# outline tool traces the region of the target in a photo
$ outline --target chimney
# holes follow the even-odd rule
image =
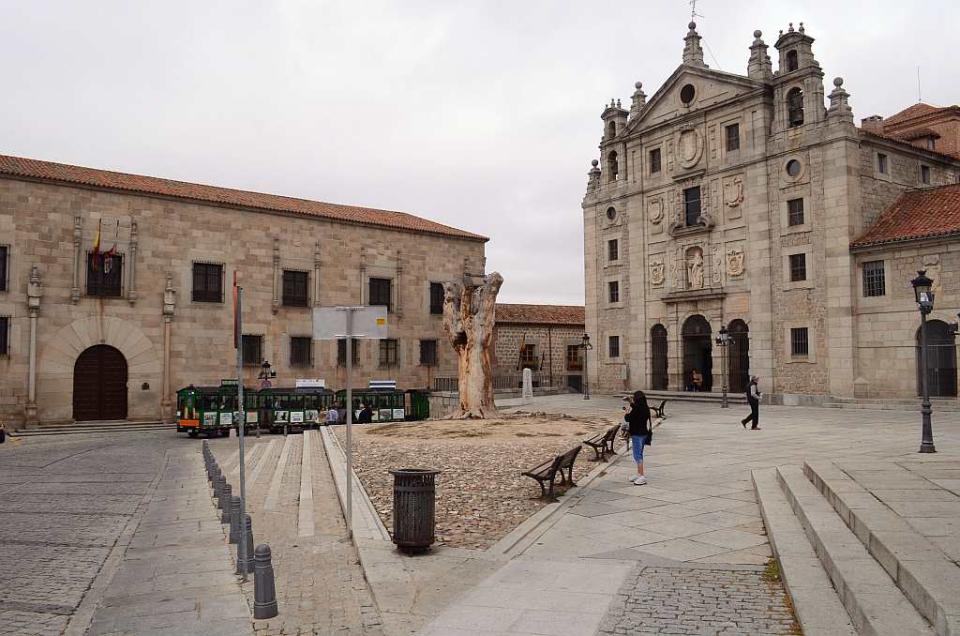
[[[883,134],[884,130],[883,117],[879,115],[872,115],[861,120],[861,129],[867,132],[878,134]]]

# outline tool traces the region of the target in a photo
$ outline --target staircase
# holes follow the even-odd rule
[[[118,421],[88,421],[72,423],[58,423],[29,425],[25,428],[10,432],[11,437],[20,437],[77,434],[105,434],[156,431],[166,430],[172,432],[176,431],[176,425],[153,420],[149,421],[136,421],[120,420]]]
[[[646,390],[644,392],[647,397],[648,403],[653,403],[660,400],[667,400],[669,409],[669,402],[674,401],[684,401],[710,403],[720,405],[722,402],[722,393],[716,392],[698,392],[678,391],[656,390]],[[728,393],[728,404],[745,405],[747,401],[744,393],[739,392],[735,393]],[[633,394],[624,393],[624,396]]]
[[[821,405],[830,408],[847,408],[866,409],[909,411],[920,412],[920,398],[910,399],[875,399],[831,397]],[[931,398],[933,412],[960,412],[960,401],[956,398]]]
[[[937,471],[960,472],[960,462],[953,460],[897,465],[892,462],[853,460],[846,462],[808,462],[801,466],[784,466],[753,471],[752,476],[770,542],[780,566],[782,577],[805,634],[851,634],[902,635],[913,634],[960,635],[960,548],[956,543],[956,528],[960,526],[960,500],[953,482],[933,478]]]

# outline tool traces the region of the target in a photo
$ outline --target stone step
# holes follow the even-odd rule
[[[936,634],[943,636],[960,634],[960,567],[924,536],[836,465],[829,462],[806,462],[802,471],[882,567],[916,608],[934,627]]]
[[[826,408],[846,408],[880,410],[892,410],[914,412],[920,412],[920,403],[919,398],[910,400],[896,399],[886,400],[878,399],[839,398],[835,397],[823,402],[822,406]],[[933,412],[960,412],[960,400],[948,398],[931,398]]]
[[[884,569],[870,554],[816,487],[808,480],[800,466],[777,467],[777,476],[787,500],[796,515],[858,633],[897,636],[935,634],[931,626],[904,595]]]
[[[20,429],[11,433],[12,436],[21,437],[59,435],[80,434],[100,434],[123,433],[168,430],[175,433],[175,425],[161,422],[124,422],[106,422],[67,424],[45,425]]]
[[[697,392],[649,390],[644,392],[647,397],[648,403],[652,405],[658,405],[660,400],[667,400],[668,404],[666,410],[669,415],[669,405],[671,401],[700,402],[722,404],[722,393],[716,392]],[[745,394],[739,393],[729,393],[727,398],[729,404],[745,405],[747,402]],[[622,395],[625,397],[633,394],[625,391]]]
[[[856,634],[849,617],[796,516],[780,486],[776,468],[752,470],[752,478],[767,534],[780,567],[781,578],[793,604],[797,618],[805,636],[851,636]]]

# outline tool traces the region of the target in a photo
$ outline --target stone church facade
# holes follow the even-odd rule
[[[297,378],[323,378],[330,389],[345,387],[345,342],[312,341],[312,306],[387,304],[389,340],[360,341],[354,356],[354,387],[365,387],[370,379],[394,379],[400,388],[428,388],[434,375],[456,374],[456,359],[442,332],[442,282],[483,271],[485,237],[403,213],[315,202],[0,155],[0,421],[11,424],[97,419],[171,419],[176,403],[175,390],[188,384],[209,385],[236,376],[236,351],[233,346],[232,282],[235,275],[244,289],[243,355],[245,384],[255,386],[264,360],[278,373],[273,386],[292,386]]]
[[[905,398],[918,395],[917,340],[919,317],[909,281],[925,268],[940,290],[931,319],[937,334],[937,395],[957,399],[956,349],[951,328],[960,305],[960,159],[960,109],[919,105],[885,121],[874,115],[857,127],[842,78],[836,78],[825,96],[824,75],[803,25],[781,32],[774,46],[774,61],[758,30],[751,44],[746,76],[710,69],[705,63],[696,24],[689,24],[681,65],[648,100],[639,81],[628,109],[615,99],[602,110],[601,158],[593,162],[583,203],[586,291],[586,328],[595,343],[591,379],[602,391],[645,389],[682,390],[690,388],[693,368],[704,374],[704,390],[719,391],[725,377],[731,390],[743,391],[750,374],[760,375],[767,393],[785,403],[814,403],[839,398]],[[727,374],[715,339],[722,327],[728,329]]]

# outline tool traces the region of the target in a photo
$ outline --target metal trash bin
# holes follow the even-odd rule
[[[427,551],[435,539],[435,477],[441,471],[424,469],[400,469],[389,471],[394,477],[393,529],[393,541],[400,551],[411,554]]]

